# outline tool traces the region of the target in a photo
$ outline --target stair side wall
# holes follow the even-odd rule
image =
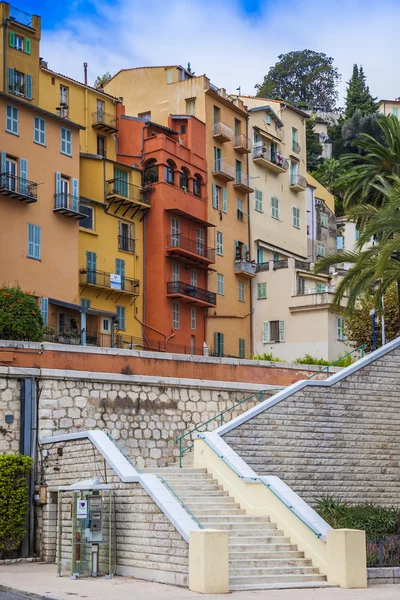
[[[372,362],[330,387],[311,386],[295,393],[223,435],[224,441],[259,475],[277,475],[307,502],[313,504],[318,498],[328,495],[355,503],[368,501],[386,505],[397,504],[400,492],[400,349],[396,349]]]

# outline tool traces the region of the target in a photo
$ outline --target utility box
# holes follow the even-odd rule
[[[103,575],[109,578],[114,575],[116,566],[116,549],[115,506],[113,500],[113,486],[100,484],[99,479],[78,482],[70,486],[60,487],[58,493],[57,575],[70,574],[71,578],[90,576],[94,577]]]

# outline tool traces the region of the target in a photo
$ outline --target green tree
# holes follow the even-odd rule
[[[364,149],[358,145],[357,141],[362,134],[366,134],[378,141],[383,142],[384,137],[378,122],[383,118],[379,113],[369,114],[363,114],[358,108],[351,118],[346,120],[342,119],[334,129],[329,131],[330,138],[333,140],[332,154],[334,158],[339,158],[345,154],[365,154]]]
[[[357,109],[360,111],[362,115],[376,113],[378,110],[377,98],[373,98],[370,92],[369,88],[366,84],[366,76],[365,76],[362,65],[359,69],[357,64],[354,64],[352,76],[347,85],[346,99],[345,118],[348,119],[352,117]]]
[[[341,178],[344,174],[345,170],[341,162],[336,159],[327,159],[318,166],[317,170],[313,171],[312,175],[330,192],[335,196],[335,212],[337,216],[343,216],[343,206],[344,190],[343,185],[340,184]]]
[[[323,160],[321,157],[322,153],[322,146],[316,138],[314,127],[315,127],[315,117],[312,117],[306,120],[306,141],[307,163],[307,170],[312,171],[318,168],[318,167]]]
[[[104,88],[105,85],[112,79],[112,75],[108,72],[107,72],[102,75],[97,77],[94,83],[94,87],[97,88]]]
[[[32,469],[32,458],[27,456],[19,455],[8,455],[4,454],[0,456],[0,555],[4,551],[17,549],[23,538],[25,531],[26,518],[29,508],[28,490],[27,479]]]
[[[42,330],[43,324],[42,316],[38,307],[37,301],[34,297],[23,292],[19,286],[11,287],[4,286],[0,288],[0,339],[35,341],[41,341],[43,338]]]
[[[325,54],[306,49],[301,51],[294,51],[278,56],[278,62],[270,68],[262,83],[255,86],[258,91],[257,96],[284,100],[295,105],[301,105],[309,108],[330,111],[334,110],[338,98],[337,85],[341,77],[337,68],[333,66],[333,59]]]

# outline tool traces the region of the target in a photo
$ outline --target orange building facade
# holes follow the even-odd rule
[[[202,354],[206,335],[206,310],[216,306],[216,294],[208,290],[208,276],[215,261],[213,228],[207,220],[206,125],[194,117],[175,115],[169,117],[168,126],[162,126],[143,119],[119,115],[118,160],[127,164],[138,163],[143,169],[143,188],[150,201],[151,209],[144,218],[144,253],[145,257],[143,335],[151,347],[186,353]]]

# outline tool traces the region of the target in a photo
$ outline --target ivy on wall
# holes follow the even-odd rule
[[[4,550],[12,550],[17,549],[23,538],[25,531],[26,518],[29,509],[28,486],[27,479],[32,469],[33,462],[31,457],[20,455],[0,455],[0,556]]]

